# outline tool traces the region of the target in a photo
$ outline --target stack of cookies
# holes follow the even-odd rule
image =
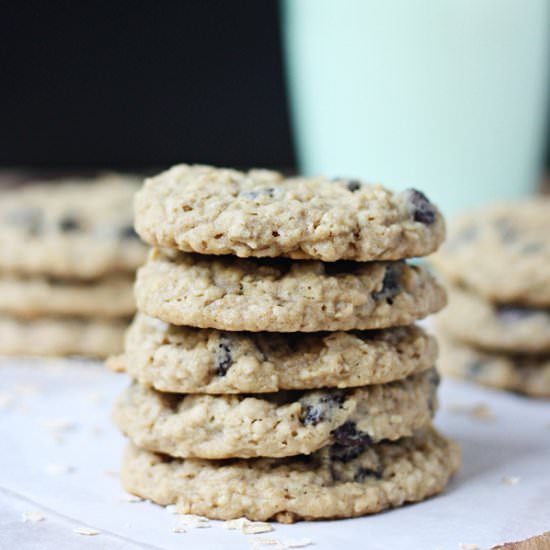
[[[446,374],[475,381],[493,387],[515,391],[531,396],[550,397],[550,199],[539,197],[527,201],[493,206],[482,211],[471,213],[457,220],[449,240],[443,249],[433,257],[433,264],[449,282],[450,306],[437,318],[442,351],[440,365]]]
[[[406,263],[403,258],[428,254],[442,242],[445,224],[435,207],[417,190],[395,195],[381,187],[354,181],[298,178],[286,179],[276,172],[257,170],[247,172],[182,165],[146,181],[136,198],[136,230],[153,248],[146,263],[138,272],[135,290],[139,312],[127,335],[124,355],[111,359],[111,367],[127,371],[134,381],[115,405],[114,422],[130,439],[121,474],[124,486],[131,492],[164,505],[176,504],[179,512],[203,515],[211,518],[292,521],[300,519],[353,517],[427,498],[441,491],[458,465],[458,449],[430,426],[437,402],[436,342],[413,322],[441,309],[446,295],[426,270]]]
[[[132,198],[138,186],[137,180],[113,175],[99,179],[30,184],[1,191],[0,198],[0,355],[76,355],[102,357],[121,351],[125,329],[135,309],[132,286],[135,269],[144,261],[146,249],[134,232],[132,220]]]

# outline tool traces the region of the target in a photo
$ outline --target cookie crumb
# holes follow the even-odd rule
[[[185,533],[186,531],[183,527],[179,526],[173,526],[171,530],[172,533]]]
[[[448,406],[448,410],[453,413],[469,415],[473,418],[484,421],[491,422],[495,420],[496,418],[494,414],[488,406],[484,404],[476,404],[471,406],[467,405],[457,404],[452,404]]]
[[[516,485],[520,482],[520,478],[519,477],[509,476],[504,476],[501,481],[503,484],[508,485]]]
[[[23,522],[40,522],[44,520],[45,520],[45,516],[40,512],[36,511],[28,511],[30,512],[25,512],[22,514],[22,518]]]
[[[95,536],[100,534],[100,531],[92,528],[84,527],[78,527],[73,529],[73,532],[79,535],[88,536]]]
[[[48,464],[45,470],[48,475],[57,476],[65,474],[73,473],[76,469],[74,467],[66,464]]]
[[[285,546],[285,548],[300,548],[312,545],[313,543],[314,542],[310,539],[306,538],[301,538],[297,539],[289,539],[282,542]]]
[[[477,544],[469,543],[460,543],[459,546],[461,550],[479,550],[479,548]]]
[[[264,546],[269,546],[276,547],[272,550],[284,550],[284,546],[282,544],[278,539],[274,539],[264,538],[258,537],[260,538],[255,538],[251,540],[252,548],[260,548]]]
[[[183,524],[191,527],[200,528],[206,528],[211,527],[208,518],[191,514],[183,514],[178,516]]]
[[[133,503],[137,503],[144,502],[144,499],[138,496],[129,494],[127,494],[117,499],[120,502]]]
[[[268,523],[264,522],[253,522],[244,517],[236,519],[230,520],[224,522],[224,528],[234,530],[239,530],[246,534],[256,534],[268,532],[272,531],[273,529],[272,525]]]
[[[13,403],[13,399],[11,395],[10,395],[6,392],[0,392],[0,410],[5,410],[11,407]]]
[[[94,391],[90,392],[86,395],[86,399],[90,402],[94,404],[99,404],[103,403],[106,399],[106,395],[100,392]]]

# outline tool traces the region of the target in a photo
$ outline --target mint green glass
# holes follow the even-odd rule
[[[289,0],[283,3],[283,27],[288,78],[295,137],[301,169],[308,174],[360,177],[398,189],[413,187],[423,190],[449,214],[494,200],[520,196],[531,192],[539,181],[546,126],[550,57],[550,1],[542,0]]]

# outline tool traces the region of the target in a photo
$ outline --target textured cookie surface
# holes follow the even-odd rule
[[[232,393],[255,393],[274,392],[280,389],[302,389],[332,387],[342,388],[389,382],[432,367],[437,357],[436,341],[417,326],[401,327],[376,331],[337,332],[331,333],[255,333],[229,332],[172,325],[139,313],[135,318],[126,336],[124,354],[110,359],[108,365],[115,370],[124,370],[140,383],[164,392],[221,394]]]
[[[467,346],[440,334],[439,340],[441,351],[441,356],[438,364],[441,368],[442,373],[453,377],[466,379],[495,388],[513,391],[534,397],[541,397],[550,398],[550,354],[542,355],[511,355],[483,352]]]
[[[34,320],[21,321],[8,317],[0,316],[0,355],[41,356],[64,356],[77,355],[101,358],[121,352],[123,345],[124,333],[127,326],[127,322],[110,320],[87,320],[74,318],[46,317]]]
[[[240,259],[232,257],[208,257],[153,249],[146,264],[138,272],[135,290],[138,309],[152,316],[173,324],[227,330],[286,332],[306,332],[330,330],[375,329],[409,324],[442,308],[446,301],[445,292],[428,272],[417,266],[411,266],[403,262],[369,263],[339,262],[328,264],[316,261],[293,262],[285,259]]]
[[[280,173],[264,170],[253,170],[247,173],[196,165],[179,165],[147,181],[135,198],[136,228],[143,239],[155,246],[172,248],[205,254],[229,254],[241,257],[269,257],[282,256],[297,259],[315,259],[333,261],[345,259],[361,261],[392,260],[425,255],[435,251],[444,238],[444,223],[441,215],[422,193],[411,189],[397,195],[378,185],[369,185],[358,181],[296,178],[284,179]]]
[[[88,279],[119,271],[133,271],[145,260],[145,248],[133,230],[132,200],[139,183],[137,179],[113,175],[91,180],[73,180],[64,182],[27,185],[0,192],[0,272],[82,278]]]
[[[246,459],[227,461],[212,461],[197,459],[174,459],[128,446],[121,472],[121,480],[128,491],[163,505],[176,504],[178,512],[202,515],[215,519],[230,519],[245,516],[252,520],[275,520],[288,523],[303,519],[323,519],[352,517],[375,513],[393,507],[425,499],[442,491],[451,476],[459,466],[460,454],[457,446],[430,428],[417,433],[412,437],[393,442],[381,443],[348,452],[342,447],[326,448],[312,455],[280,459]]]
[[[513,303],[543,307],[550,306],[550,199],[538,197],[529,201],[497,205],[478,212],[471,213],[459,220],[451,230],[449,239],[440,251],[433,256],[433,263],[443,275],[453,283],[463,285],[495,302],[508,304]]]
[[[130,317],[135,309],[132,287],[134,281],[127,275],[113,275],[91,282],[85,281],[63,280],[36,276],[32,277],[22,277],[14,275],[0,276],[0,312],[6,314],[12,314],[18,318],[32,318],[46,315],[73,316],[87,316],[103,318],[122,317]]]
[[[385,439],[392,440],[411,435],[413,431],[430,424],[436,405],[436,390],[439,379],[436,370],[430,370],[396,382],[344,390],[329,389],[303,392],[280,392],[259,396],[241,395],[222,396],[190,394],[186,395],[161,393],[134,383],[120,397],[114,409],[113,417],[116,425],[133,443],[142,448],[178,457],[219,458],[242,457],[280,457],[311,453],[330,444],[368,444]]]
[[[457,340],[485,349],[516,353],[520,352],[531,353],[550,352],[550,308],[544,309],[511,305],[493,304],[482,297],[456,287],[448,287],[449,305],[437,317],[436,322],[440,328]]]

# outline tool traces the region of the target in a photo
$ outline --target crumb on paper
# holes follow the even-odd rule
[[[310,539],[306,538],[299,538],[295,539],[289,539],[285,541],[283,541],[285,548],[300,548],[312,545],[313,543],[314,542]]]
[[[18,384],[15,389],[15,393],[19,396],[24,398],[25,397],[32,397],[36,396],[39,392],[39,387],[35,385],[31,384],[27,384],[23,383],[24,384]]]
[[[0,410],[5,410],[11,407],[14,401],[11,395],[6,392],[0,392]]]
[[[501,479],[502,483],[506,485],[516,485],[520,482],[520,478],[518,477],[510,476],[506,476]]]
[[[45,520],[45,516],[40,512],[36,511],[28,511],[30,512],[25,512],[22,514],[22,518],[23,522],[40,522],[44,520]]]
[[[250,540],[253,548],[261,548],[267,546],[271,548],[268,550],[286,550],[296,548],[301,548],[312,545],[314,544],[312,540],[307,538],[303,538],[289,539],[282,541],[278,539],[264,538],[259,537]]]
[[[173,528],[172,526],[171,532],[176,533],[185,533],[186,531],[183,527],[179,526],[174,526]]]
[[[266,538],[259,537],[257,538],[251,539],[251,543],[253,548],[260,548],[266,546],[275,547],[269,550],[283,550],[284,548],[283,544],[278,539]]]
[[[87,401],[88,401],[95,404],[99,404],[103,403],[106,399],[106,395],[102,393],[97,391],[91,391],[93,392],[89,392],[86,396]]]
[[[133,503],[137,503],[144,502],[144,499],[138,496],[130,494],[126,494],[116,499],[119,501],[117,502]]]
[[[488,405],[479,403],[474,405],[452,404],[448,406],[448,410],[453,413],[468,415],[475,419],[489,422],[494,421],[496,417]]]
[[[180,521],[185,525],[192,527],[199,528],[206,528],[211,527],[210,523],[208,518],[191,514],[183,514],[179,516]]]
[[[75,467],[65,464],[48,464],[45,470],[48,475],[57,476],[72,473],[75,471]]]
[[[92,536],[99,535],[101,531],[92,528],[84,527],[78,527],[73,529],[73,532],[79,535],[88,536]]]
[[[236,519],[230,520],[224,522],[224,526],[226,529],[239,530],[246,534],[257,534],[262,533],[269,532],[273,530],[272,524],[265,522],[255,522],[251,521],[244,517]]]
[[[479,550],[479,548],[477,544],[471,543],[460,543],[459,546],[461,550]]]
[[[76,423],[70,420],[66,419],[46,419],[41,422],[41,425],[48,431],[49,431],[56,441],[60,442],[62,439],[62,437],[65,433],[76,429],[77,425]]]

